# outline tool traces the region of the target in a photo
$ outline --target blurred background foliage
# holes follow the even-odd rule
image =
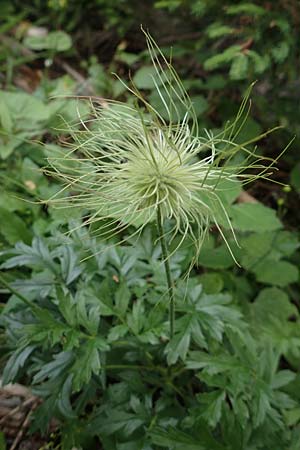
[[[36,230],[40,227],[49,228],[48,211],[34,204],[21,202],[16,197],[26,197],[29,201],[47,197],[58,187],[38,170],[45,164],[45,156],[58,145],[59,128],[64,128],[64,121],[75,120],[78,114],[76,96],[91,96],[128,101],[128,92],[113,73],[126,80],[132,78],[138,89],[142,90],[157,109],[162,108],[151,78],[151,65],[140,28],[141,24],[150,31],[167,55],[172,54],[172,61],[194,102],[201,128],[220,128],[235,115],[243,93],[252,82],[256,81],[252,94],[251,114],[240,136],[243,141],[256,134],[278,125],[283,127],[260,143],[260,152],[275,159],[296,135],[295,140],[278,164],[279,170],[274,172],[273,178],[280,183],[288,184],[292,188],[260,183],[251,186],[250,192],[255,198],[276,209],[289,228],[297,228],[300,218],[298,205],[300,192],[299,121],[299,102],[300,92],[299,65],[300,9],[298,0],[259,1],[179,0],[166,0],[141,2],[137,0],[120,0],[112,2],[107,0],[20,0],[8,1],[2,0],[0,15],[1,22],[0,31],[0,158],[1,178],[4,188],[0,196],[0,206],[7,221],[1,221],[0,232],[4,239],[2,245],[14,243],[23,233],[29,239],[30,231],[23,229],[29,225]],[[15,192],[16,196],[7,201],[7,192]],[[87,109],[81,101],[80,106],[81,115]],[[14,224],[14,230],[6,223],[9,218]],[[44,142],[44,152],[37,144]]]

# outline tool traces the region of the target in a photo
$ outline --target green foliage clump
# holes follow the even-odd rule
[[[161,249],[155,242],[154,227],[144,231],[139,240],[117,246],[97,242],[82,228],[69,237],[57,234],[46,239],[35,238],[31,246],[20,244],[9,250],[1,269],[26,268],[28,275],[17,278],[11,285],[14,292],[4,309],[2,319],[13,352],[3,372],[3,383],[26,377],[34,391],[45,400],[35,414],[34,426],[45,429],[52,415],[59,419],[63,431],[62,448],[69,449],[75,445],[93,449],[87,437],[100,440],[104,448],[121,448],[125,445],[132,448],[201,448],[205,449],[240,448],[271,449],[280,442],[281,448],[292,449],[293,440],[297,441],[297,428],[288,428],[296,423],[300,413],[297,397],[289,395],[298,378],[291,369],[279,369],[280,358],[284,355],[293,366],[299,360],[300,350],[299,313],[286,294],[277,287],[265,287],[253,302],[245,305],[240,284],[243,280],[238,270],[206,272],[205,276],[192,271],[188,284],[178,282],[176,289],[176,320],[174,337],[169,341],[165,277],[161,270]],[[186,271],[191,247],[182,247],[170,261],[172,275],[177,279]],[[255,298],[255,292],[244,290],[244,297]],[[234,296],[229,290],[230,282],[238,287]],[[207,283],[208,275],[217,274],[221,281],[215,276]],[[288,321],[292,314],[296,319],[292,322]],[[244,246],[251,253],[252,245]]]

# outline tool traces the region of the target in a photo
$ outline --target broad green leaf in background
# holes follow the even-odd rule
[[[204,292],[208,294],[216,294],[221,292],[224,286],[222,275],[216,272],[211,272],[209,273],[204,273],[204,274],[200,276],[200,283],[202,284]]]
[[[0,91],[0,100],[5,103],[10,112],[12,122],[17,129],[17,130],[24,129],[30,129],[33,127],[37,127],[40,122],[46,121],[49,117],[49,111],[46,105],[38,98],[34,96],[21,91],[17,92]],[[11,130],[12,132],[12,126],[10,126]]]
[[[270,208],[267,207],[259,203],[242,203],[231,206],[229,210],[229,215],[231,219],[233,228],[240,231],[257,231],[255,232],[273,231],[282,228],[282,224],[276,216],[276,212]]]
[[[242,186],[241,182],[235,179],[233,180],[228,180],[224,179],[226,180],[220,180],[218,183],[216,188],[219,196],[222,201],[227,203],[230,204],[234,202],[242,191]]]
[[[33,183],[33,185],[36,189],[39,185],[39,184],[43,182],[43,176],[41,168],[34,162],[29,158],[25,157],[22,162],[21,173],[22,181],[23,181],[25,185],[29,182]]]
[[[198,116],[196,117],[201,117],[207,110],[209,107],[208,101],[207,101],[205,97],[201,95],[196,95],[198,96],[192,96],[191,98],[194,108],[195,114]]]
[[[270,317],[275,317],[281,320],[286,320],[290,317],[294,316],[296,317],[299,315],[296,307],[290,300],[288,296],[284,291],[280,289],[275,287],[267,288],[260,291],[254,302],[252,306],[255,316],[255,320],[261,322],[262,325],[268,325]]]
[[[8,211],[12,212],[17,211],[22,211],[26,210],[27,206],[27,204],[21,199],[16,197],[13,192],[3,191],[4,192],[0,192],[0,207],[7,210]]]
[[[252,233],[249,235],[238,240],[241,247],[241,261],[242,266],[248,270],[255,270],[256,265],[260,262],[267,257],[268,260],[273,259],[277,260],[279,258],[278,254],[272,252],[274,244],[275,238],[275,234],[272,232],[266,232],[262,233]]]
[[[36,133],[41,132],[43,124],[48,120],[50,116],[48,108],[41,100],[34,96],[21,91],[17,92],[0,91],[0,158],[5,159],[12,153],[15,148],[24,143],[25,140],[31,138]]]
[[[9,157],[17,147],[23,144],[26,139],[30,138],[31,134],[29,131],[25,131],[27,132],[16,132],[13,134],[1,133],[0,131],[0,158],[5,159]]]
[[[290,174],[290,181],[293,187],[299,192],[300,192],[300,163],[298,163],[292,170]]]
[[[297,249],[299,249],[300,245],[300,241],[298,236],[296,232],[291,232],[286,230],[282,230],[282,231],[277,232],[274,240],[274,247],[275,251],[279,252],[282,256],[287,257],[289,257],[293,255]]]
[[[137,70],[133,78],[133,82],[138,89],[154,89],[155,87],[155,83],[159,85],[160,85],[160,81],[158,78],[155,68],[152,66],[143,66],[138,70]]]
[[[297,267],[293,264],[287,261],[271,261],[267,259],[260,263],[253,269],[256,275],[257,280],[263,283],[270,284],[276,286],[283,287],[289,284],[297,282],[299,278],[299,271]]]
[[[272,232],[254,233],[239,239],[239,243],[241,247],[240,257],[240,261],[243,267],[249,270],[260,273],[260,264],[267,260],[271,265],[273,261],[278,261],[283,258],[291,256],[299,247],[300,243],[296,234],[283,230],[280,230]]]
[[[29,48],[33,50],[51,50],[56,52],[65,51],[70,49],[72,45],[72,41],[70,36],[66,33],[62,31],[54,31],[50,32],[44,36],[29,36],[24,39],[24,45]]]
[[[211,236],[210,239],[205,241],[198,258],[198,263],[200,266],[215,269],[226,269],[231,267],[235,264],[233,259],[228,250],[227,246],[224,244],[215,247]]]
[[[239,131],[235,138],[235,141],[243,145],[244,143],[253,139],[254,137],[259,135],[263,133],[263,129],[260,123],[252,117],[250,115],[246,120],[242,127]],[[241,157],[239,158],[243,158],[238,161],[242,162],[243,160],[245,155],[242,154],[238,155],[237,153],[236,158]]]
[[[288,360],[292,367],[298,367],[300,348],[299,317],[299,313],[296,306],[292,303],[288,296],[282,289],[272,287],[261,290],[251,307],[249,318],[252,324],[253,331],[259,334],[260,340],[270,343]]]
[[[4,237],[8,243],[12,245],[20,241],[22,241],[26,243],[30,243],[32,238],[32,233],[24,221],[17,215],[13,212],[6,210],[5,208],[0,206],[0,232]]]

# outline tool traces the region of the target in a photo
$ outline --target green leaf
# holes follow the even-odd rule
[[[17,130],[37,128],[41,126],[39,123],[48,120],[49,116],[49,110],[47,106],[38,98],[28,94],[24,92],[16,92],[0,91],[0,100],[5,103],[10,112],[10,114],[14,124],[17,126]],[[19,141],[20,144],[23,141]]]
[[[254,269],[255,274],[258,281],[276,286],[283,287],[298,281],[299,275],[299,271],[297,267],[289,262],[285,261],[273,261],[271,262],[267,259],[262,262],[256,267]]]
[[[142,66],[135,74],[133,78],[133,82],[138,89],[154,89],[155,85],[154,80],[159,86],[160,84],[155,68],[152,66]]]
[[[226,397],[226,392],[222,391],[214,391],[214,392],[199,394],[196,399],[199,401],[203,408],[203,412],[201,416],[213,429],[217,425],[221,418],[222,412],[222,407]]]
[[[300,423],[300,407],[296,407],[298,408],[294,408],[288,411],[285,411],[285,418],[288,426],[291,427]],[[299,443],[300,445],[300,441],[299,439]]]
[[[275,249],[282,255],[288,257],[292,255],[300,246],[300,242],[297,236],[297,234],[284,230],[276,234],[275,240],[274,243]]]
[[[0,126],[3,130],[9,134],[12,132],[13,128],[13,119],[10,111],[5,101],[1,101],[0,104]],[[2,98],[1,94],[0,95]]]
[[[35,237],[32,242],[32,246],[28,246],[21,242],[18,242],[15,246],[15,248],[10,252],[17,255],[10,258],[4,263],[0,267],[7,269],[19,266],[37,266],[50,268],[51,272],[57,273],[57,269],[56,265],[53,260],[48,248],[45,244],[42,239]]]
[[[165,448],[177,450],[182,450],[186,449],[191,450],[206,450],[206,447],[203,447],[199,441],[199,440],[194,438],[189,434],[174,428],[169,427],[166,430],[162,428],[157,426],[152,429],[149,433],[149,435],[154,443]]]
[[[2,381],[3,385],[14,381],[19,371],[24,365],[29,357],[36,347],[35,345],[29,345],[31,346],[22,347],[16,350],[9,359],[5,367],[3,372]]]
[[[99,304],[98,299],[94,297],[93,292],[86,289],[77,290],[74,302],[76,304],[77,324],[82,326],[93,336],[97,335],[100,319],[100,311],[101,307]]]
[[[258,74],[260,74],[264,72],[271,64],[271,60],[268,54],[261,55],[255,51],[253,50],[248,49],[247,52],[247,56],[253,61],[254,65],[254,72]]]
[[[66,285],[70,285],[73,281],[77,279],[82,272],[83,266],[79,264],[78,260],[78,256],[70,245],[65,245],[60,248],[60,253],[61,273]]]
[[[270,399],[269,398],[263,390],[261,389],[258,394],[256,400],[254,404],[255,407],[254,412],[254,426],[255,428],[263,424],[267,414],[271,411]]]
[[[204,373],[211,375],[219,374],[225,372],[232,372],[238,370],[242,370],[242,366],[239,361],[234,359],[232,356],[224,354],[225,355],[210,355],[206,353],[198,351],[194,351],[190,353],[190,358],[186,362],[186,367],[189,369],[196,370],[203,369]]]
[[[241,194],[242,190],[242,186],[241,182],[235,179],[229,180],[224,179],[226,180],[220,180],[217,185],[218,193],[220,199],[225,202],[229,204],[232,204],[238,197]]]
[[[56,293],[58,301],[58,308],[63,317],[69,326],[74,327],[76,323],[76,306],[74,301],[70,293],[66,293],[62,288],[58,286],[56,289]]]
[[[282,224],[276,216],[276,212],[270,208],[267,207],[259,203],[242,203],[231,206],[228,212],[231,219],[233,228],[242,231],[257,231],[255,232],[273,231],[282,228]]]
[[[242,53],[240,53],[233,59],[230,70],[229,75],[230,79],[235,80],[242,80],[247,78],[248,76],[248,56]]]
[[[129,66],[131,66],[140,59],[140,56],[138,54],[126,52],[125,51],[121,51],[115,55],[115,59],[128,65]]]
[[[127,311],[128,306],[130,298],[131,298],[131,294],[128,288],[125,283],[122,283],[118,288],[115,294],[115,302],[117,310],[121,317],[125,317],[124,316]]]
[[[77,416],[73,408],[72,407],[71,401],[72,387],[72,375],[69,375],[63,385],[58,397],[57,402],[57,406],[60,412],[65,418],[69,419],[74,420]]]
[[[299,163],[295,165],[290,174],[290,181],[292,185],[296,190],[300,192],[300,163]]]
[[[296,374],[289,370],[281,370],[275,374],[272,381],[271,385],[273,389],[278,389],[292,382],[296,378]]]
[[[165,104],[168,105],[169,101],[170,93],[168,92],[162,87],[160,90],[160,96],[156,89],[151,92],[148,99],[151,104],[151,106],[155,108],[163,118],[167,120],[170,118],[169,115],[170,114],[166,107],[162,101],[161,96],[164,98]],[[184,119],[186,113],[186,109],[180,100],[174,94],[173,98],[174,106],[172,113],[174,117],[174,120],[179,121]],[[195,103],[195,109],[197,109],[197,103]],[[201,101],[200,105],[204,103]],[[200,113],[201,115],[201,108]],[[205,104],[204,107],[205,109]],[[176,106],[176,111],[175,109]]]
[[[192,339],[198,347],[207,349],[207,345],[208,337],[216,341],[221,342],[226,325],[232,329],[243,329],[243,323],[239,311],[230,305],[231,300],[230,296],[222,294],[209,295],[203,294],[201,285],[197,285],[188,290],[188,298],[183,306],[177,308],[186,313],[175,321],[175,334],[166,347],[165,352],[167,355],[167,360],[170,365],[176,363],[179,357],[185,361]]]
[[[71,364],[74,358],[71,351],[63,352],[53,355],[53,360],[43,365],[39,371],[35,375],[33,378],[33,383],[38,384],[47,379],[51,380],[58,378],[62,374],[69,370]]]
[[[130,327],[134,334],[139,334],[143,327],[145,322],[145,311],[144,304],[142,300],[143,299],[137,299],[133,304],[132,308],[132,312],[127,314],[127,322],[129,327]]]
[[[198,116],[196,117],[201,117],[206,110],[207,112],[207,110],[209,106],[208,102],[204,96],[200,95],[190,97],[193,104],[195,113]]]
[[[175,335],[168,344],[165,350],[167,354],[167,361],[169,365],[175,364],[180,357],[184,361],[190,346],[191,336],[193,329],[198,328],[198,334],[202,335],[203,344],[201,345],[206,346],[205,340],[200,327],[197,321],[196,317],[192,317],[189,315],[187,315],[182,318],[177,320],[176,327],[179,328],[180,326],[180,332],[175,334]]]
[[[249,270],[255,270],[256,265],[266,258],[271,259],[277,260],[279,257],[279,255],[271,250],[274,248],[275,235],[274,233],[266,232],[264,233],[253,233],[239,240],[239,243],[241,247],[241,263],[243,267]]]
[[[6,210],[11,212],[18,211],[26,211],[27,207],[27,206],[23,200],[14,196],[16,195],[12,192],[1,192],[0,195],[0,207],[6,209]]]
[[[19,241],[23,241],[30,244],[32,238],[32,234],[28,227],[20,217],[14,213],[9,211],[2,207],[0,207],[0,214],[1,218],[0,223],[0,232],[5,238],[9,243],[13,245]]]
[[[235,142],[240,144],[244,146],[244,142],[250,141],[257,136],[258,136],[263,133],[264,129],[263,131],[261,124],[258,121],[253,118],[249,116],[250,117],[247,117],[242,127],[235,138]],[[244,162],[241,158],[240,163]],[[238,159],[238,154],[237,157]]]
[[[98,375],[101,369],[100,352],[110,350],[108,345],[103,338],[99,337],[95,337],[82,344],[76,356],[76,361],[71,369],[71,373],[73,374],[73,388],[76,392],[79,390],[90,381],[92,374]]]
[[[272,288],[266,288],[260,291],[253,304],[252,303],[252,307],[255,317],[255,321],[259,321],[263,324],[268,324],[271,317],[276,317],[281,320],[286,320],[290,317],[295,315],[297,318],[298,312],[296,306],[291,303],[287,294],[282,290],[273,286]]]
[[[31,340],[35,342],[44,341],[46,338],[49,339],[50,344],[53,345],[61,342],[62,338],[70,331],[70,327],[56,319],[48,309],[39,308],[33,311],[38,321],[36,324],[28,325],[27,328],[27,333],[31,332]]]
[[[201,275],[200,280],[201,283],[206,294],[216,294],[221,292],[223,288],[224,284],[222,276],[218,273],[204,273],[206,274]]]
[[[62,31],[54,31],[49,33],[45,36],[29,36],[24,39],[24,45],[29,48],[33,50],[51,50],[56,52],[65,51],[70,49],[72,45],[72,41],[70,36],[66,33]]]
[[[225,65],[232,61],[236,56],[236,55],[240,53],[241,47],[238,45],[232,45],[232,46],[223,51],[223,52],[213,56],[207,59],[204,63],[204,68],[207,70],[212,70],[216,69]]]
[[[206,32],[209,38],[214,39],[216,38],[225,36],[234,32],[234,29],[231,27],[223,24],[219,22],[214,22],[213,24],[208,27],[207,26]]]
[[[235,264],[233,259],[229,252],[227,246],[224,244],[219,245],[221,246],[214,247],[214,243],[211,235],[210,238],[205,240],[203,245],[198,259],[198,263],[200,266],[215,269],[226,269],[231,267]]]
[[[290,51],[290,47],[288,43],[285,41],[283,41],[273,48],[271,50],[272,55],[274,60],[279,64],[283,62],[288,56]]]
[[[141,413],[137,413],[127,412],[123,410],[113,409],[108,411],[107,410],[108,417],[101,416],[101,420],[97,424],[98,432],[105,435],[115,435],[121,429],[125,435],[125,436],[129,436],[136,430],[142,426],[148,418],[145,414]]]
[[[25,157],[22,162],[22,169],[21,167],[22,174],[22,178],[23,182],[25,182],[29,180],[33,182],[36,186],[37,185],[42,182],[43,178],[44,178],[41,170],[39,166],[33,162],[30,158],[26,157]]]
[[[261,16],[266,14],[266,9],[252,3],[246,3],[243,2],[239,5],[235,5],[226,7],[226,13],[230,15],[242,14],[255,15],[261,15]]]
[[[126,335],[128,331],[128,329],[127,325],[123,324],[121,324],[110,328],[110,329],[107,340],[108,340],[108,343],[111,342],[118,340]]]
[[[277,261],[283,257],[290,256],[299,248],[299,243],[296,235],[287,231],[277,231],[275,232],[253,233],[248,236],[239,239],[239,243],[241,247],[241,255],[240,259],[242,266],[249,270],[256,272],[260,272],[260,264],[265,260],[270,262],[273,261]]]

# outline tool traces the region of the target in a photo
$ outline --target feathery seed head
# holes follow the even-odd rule
[[[267,171],[260,163],[260,159],[244,145],[234,143],[234,138],[238,134],[247,114],[247,103],[250,90],[246,95],[236,119],[216,136],[205,130],[205,137],[200,137],[194,106],[172,66],[165,58],[151,37],[145,32],[150,55],[157,74],[153,81],[165,112],[163,115],[153,108],[134,85],[127,88],[136,100],[135,106],[119,102],[107,101],[103,107],[92,106],[92,115],[88,121],[81,122],[83,130],[75,128],[69,130],[73,140],[68,151],[64,151],[60,157],[49,158],[50,172],[57,175],[65,185],[58,196],[53,197],[51,201],[64,207],[71,206],[79,207],[91,214],[84,224],[90,224],[107,219],[118,231],[133,223],[137,228],[137,233],[147,224],[159,216],[163,220],[170,220],[173,226],[170,232],[171,239],[180,233],[183,238],[188,234],[194,241],[198,252],[209,223],[213,220],[224,238],[215,216],[216,209],[220,209],[230,225],[230,221],[219,195],[219,186],[221,181],[226,180],[234,184],[239,178],[249,182],[258,175],[244,174],[245,169],[252,168],[261,170],[261,177]],[[232,162],[237,152],[244,152],[243,165],[235,166]],[[103,235],[111,235],[111,225],[106,228],[100,228]],[[71,190],[75,194],[65,196],[66,190]],[[184,117],[180,112],[184,108],[185,112]]]

